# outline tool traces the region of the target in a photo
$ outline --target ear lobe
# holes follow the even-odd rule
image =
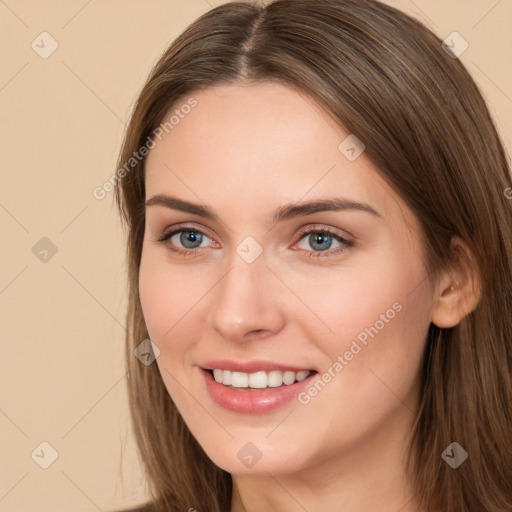
[[[441,328],[450,328],[456,326],[464,317],[468,315],[476,308],[481,297],[481,284],[477,264],[467,245],[458,237],[453,237],[451,241],[449,261],[446,270],[441,274],[435,289],[434,304],[432,315],[432,323]]]

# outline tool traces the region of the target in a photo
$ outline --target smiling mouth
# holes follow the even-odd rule
[[[273,388],[280,388],[291,385],[304,380],[317,372],[315,370],[287,371],[271,370],[273,371],[260,371],[249,373],[219,369],[203,369],[211,375],[216,382],[228,388],[241,391],[252,391]]]

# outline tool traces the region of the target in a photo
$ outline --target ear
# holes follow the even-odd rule
[[[445,270],[441,272],[434,290],[434,303],[432,315],[432,323],[441,328],[450,328],[455,326],[476,308],[481,297],[481,284],[478,269],[474,257],[465,243],[459,237],[453,236],[451,242],[449,260]]]

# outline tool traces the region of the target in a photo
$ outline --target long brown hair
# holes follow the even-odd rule
[[[460,512],[503,512],[512,509],[512,445],[511,441],[512,371],[512,222],[511,179],[506,154],[481,93],[461,62],[442,47],[441,40],[419,22],[397,10],[373,0],[277,0],[262,7],[236,1],[219,6],[200,17],[171,44],[154,67],[135,104],[117,165],[126,172],[117,174],[115,197],[127,230],[127,260],[129,279],[129,304],[127,318],[126,359],[130,408],[135,434],[156,511],[183,511],[193,507],[199,512],[229,512],[232,488],[231,475],[215,465],[206,455],[185,424],[166,389],[156,364],[145,366],[134,357],[133,349],[148,337],[139,299],[138,280],[144,229],[144,158],[125,165],[151,138],[169,109],[189,100],[193,93],[215,84],[274,81],[303,91],[325,108],[339,124],[366,144],[365,154],[416,215],[422,226],[427,263],[433,274],[447,266],[451,238],[458,235],[472,252],[482,286],[479,305],[454,328],[442,329],[431,323],[422,371],[422,393],[407,460],[407,473],[419,504],[427,511]],[[454,471],[440,455],[455,440],[469,453],[469,459]]]

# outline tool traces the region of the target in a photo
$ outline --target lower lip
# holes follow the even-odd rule
[[[274,388],[270,388],[247,390],[243,388],[238,390],[230,388],[216,381],[210,373],[204,369],[200,369],[204,377],[208,393],[215,402],[224,408],[236,412],[254,414],[258,414],[268,412],[276,409],[290,402],[302,391],[311,384],[312,379],[319,374],[315,372],[311,374],[305,379],[299,382]]]

